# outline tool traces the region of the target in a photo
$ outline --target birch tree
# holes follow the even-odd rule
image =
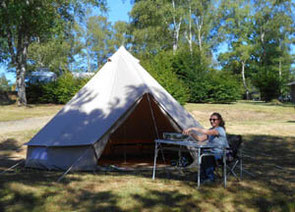
[[[182,1],[171,0],[172,5],[171,14],[173,22],[172,26],[173,40],[173,51],[174,53],[177,51],[178,47],[179,38],[181,26],[183,21],[184,16],[184,12],[183,3]]]
[[[291,66],[292,61],[291,58],[291,44],[294,39],[294,28],[295,24],[294,5],[291,0],[280,1],[270,0],[264,0],[262,1],[254,1],[253,3],[255,10],[255,16],[254,39],[256,44],[255,49],[255,64],[258,68],[255,80],[255,84],[259,89],[264,100],[268,101],[280,96],[288,80],[288,76],[290,76]]]
[[[219,56],[219,60],[225,60],[229,61],[235,60],[239,62],[241,70],[240,71],[242,82],[245,92],[246,99],[249,99],[249,89],[247,83],[246,76],[245,72],[246,72],[247,63],[249,62],[251,54],[253,50],[253,46],[251,42],[250,38],[253,32],[252,18],[250,12],[250,4],[248,1],[240,0],[229,0],[224,2],[223,6],[227,8],[225,16],[226,20],[224,27],[223,27],[226,34],[227,40],[229,44],[229,51]]]
[[[133,40],[134,40],[133,44],[139,48],[143,48],[146,50],[153,49],[152,52],[156,49],[172,49],[174,53],[176,52],[179,47],[179,42],[181,38],[182,34],[182,29],[184,18],[185,12],[184,7],[185,9],[186,0],[140,0],[135,2],[134,6],[130,14],[132,19],[131,24]]]

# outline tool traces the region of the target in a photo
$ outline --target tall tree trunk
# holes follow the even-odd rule
[[[16,60],[16,85],[18,96],[18,104],[19,106],[23,105],[26,106],[27,104],[26,94],[25,77],[26,71],[27,53],[29,44],[28,41],[27,36],[21,33],[19,33],[18,46]]]
[[[189,46],[191,57],[192,55],[192,19],[191,15],[192,16],[191,1],[189,1],[189,18],[188,16],[189,22],[189,27],[188,32],[189,30],[188,36],[186,33],[186,38],[189,44]]]
[[[25,73],[26,71],[25,64],[20,64],[20,66],[18,66],[16,73],[17,73],[16,80],[16,85],[18,97],[18,104],[19,106],[28,104],[27,103],[26,95],[25,82]]]
[[[282,60],[280,57],[279,62],[279,74],[280,88],[280,94],[282,94],[282,85],[281,87],[282,83],[282,61],[280,60]]]
[[[90,58],[91,60],[88,48],[86,48],[87,60],[87,71],[90,72],[91,72],[91,67]]]
[[[282,83],[282,58],[280,55],[279,62],[279,75],[280,89],[280,94],[282,94],[282,85],[281,87]],[[283,52],[282,47],[282,42],[280,39],[280,45],[279,45],[280,47],[280,51]]]
[[[246,83],[245,72],[245,61],[241,61],[242,65],[242,69],[241,73],[242,75],[243,85],[246,91],[246,99],[249,100],[249,91]]]
[[[179,34],[181,23],[181,18],[179,22],[180,23],[176,23],[175,21],[176,26],[175,24],[174,30],[174,34],[173,49],[173,53],[175,54],[178,48]]]
[[[197,34],[199,49],[201,53],[202,51],[202,27],[204,23],[203,22],[204,17],[203,17],[201,13],[199,16],[197,16],[195,20],[196,20]]]
[[[177,24],[176,17],[176,13],[175,2],[176,1],[172,0],[173,14],[173,26],[174,24],[173,29],[173,53],[175,54],[178,48],[178,44],[180,28],[181,26],[182,18],[180,18],[178,23]]]
[[[201,53],[202,51],[202,40],[201,33],[202,25],[199,25],[198,28],[198,37],[199,49]]]

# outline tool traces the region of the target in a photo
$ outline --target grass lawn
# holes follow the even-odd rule
[[[27,118],[31,118],[43,116],[49,116],[57,113],[63,106],[64,105],[29,105],[26,107],[19,107],[15,104],[13,105],[6,105],[4,106],[0,105],[0,112],[1,110],[0,117],[0,121],[11,121],[23,119]]]
[[[213,112],[219,112],[224,116],[228,133],[243,135],[245,152],[249,157],[244,158],[244,168],[256,176],[244,175],[244,179],[238,182],[233,178],[229,178],[228,186],[225,190],[220,182],[210,185],[205,185],[197,190],[195,181],[196,173],[188,171],[184,177],[177,172],[171,172],[168,177],[165,172],[158,171],[156,181],[151,180],[152,171],[138,172],[98,172],[94,173],[84,172],[69,173],[60,184],[56,182],[62,173],[18,168],[13,171],[0,175],[0,211],[156,211],[295,211],[295,117],[295,111],[293,105],[275,105],[251,102],[240,102],[235,104],[189,104],[185,106],[205,127],[209,127],[208,117]],[[28,141],[39,129],[9,133],[0,133],[0,171],[14,164],[19,159],[25,157],[26,151],[22,144]],[[60,106],[32,106],[37,112],[30,112],[32,117],[49,115],[57,112]],[[25,118],[26,109],[19,113],[13,120]],[[9,106],[0,106],[0,110],[10,111]],[[0,120],[5,120],[1,113]]]

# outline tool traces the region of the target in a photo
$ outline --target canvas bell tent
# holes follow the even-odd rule
[[[198,122],[154,79],[124,47],[120,47],[100,70],[57,114],[54,118],[27,143],[28,148],[26,162],[26,167],[50,169],[58,169],[65,170],[73,166],[79,170],[95,170],[101,161],[115,160],[118,157],[124,157],[125,160],[135,158],[140,159],[146,157],[153,158],[154,142],[155,138],[161,138],[163,132],[181,132],[183,129],[194,126],[200,126]]]

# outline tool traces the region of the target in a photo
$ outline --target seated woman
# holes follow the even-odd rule
[[[224,147],[228,147],[228,142],[226,136],[225,127],[225,123],[221,115],[220,114],[215,112],[211,115],[209,120],[212,127],[209,129],[205,129],[197,127],[193,127],[185,130],[184,129],[183,134],[188,135],[190,135],[200,142],[203,142],[208,140],[208,144],[210,144],[215,147],[209,151],[214,154],[214,158],[213,156],[206,156],[202,158],[201,169],[201,182],[209,181],[210,182],[214,182],[215,180],[214,171],[216,164],[215,160],[218,160],[222,158],[223,153],[223,149]]]

